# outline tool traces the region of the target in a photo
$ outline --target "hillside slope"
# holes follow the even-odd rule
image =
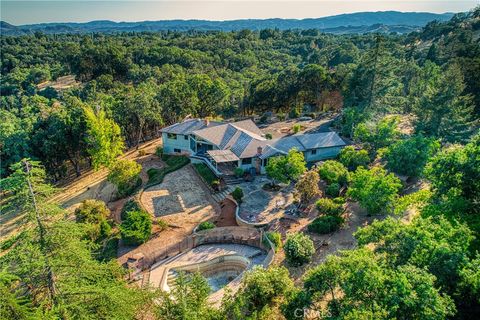
[[[269,28],[277,28],[281,30],[292,29],[318,29],[326,32],[339,34],[344,33],[361,33],[374,31],[379,32],[394,32],[403,33],[413,31],[433,20],[445,21],[451,18],[453,14],[449,13],[440,14],[415,12],[384,11],[386,12],[364,12],[338,15],[320,18],[299,19],[253,19],[222,21],[194,20],[174,20],[131,22],[115,22],[106,20],[94,21],[83,23],[46,23],[15,26],[2,21],[1,26],[1,32],[5,35],[16,35],[27,34],[38,31],[46,33],[78,33],[101,32],[131,32],[177,30],[182,31],[194,29],[204,31],[210,30],[227,31],[247,29],[258,30]],[[373,28],[370,26],[378,26]]]

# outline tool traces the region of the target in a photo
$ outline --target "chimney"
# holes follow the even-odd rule
[[[261,146],[257,147],[257,155],[261,155],[263,150]]]
[[[209,119],[204,119],[204,122],[205,126],[209,126]]]

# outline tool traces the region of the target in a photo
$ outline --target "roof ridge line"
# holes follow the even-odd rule
[[[299,136],[301,136],[299,135],[297,136],[298,135],[294,135],[295,140],[301,145],[302,145],[304,149],[308,149],[307,148],[301,141],[298,137]],[[302,134],[300,135],[304,135],[305,134]]]
[[[238,130],[249,135],[251,135],[251,137],[258,140],[263,141],[268,140],[255,133],[250,131],[237,126],[232,123],[228,123],[232,126]],[[261,139],[257,139],[258,136]]]

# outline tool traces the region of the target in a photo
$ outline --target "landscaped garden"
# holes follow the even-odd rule
[[[214,187],[218,185],[219,181],[217,177],[207,165],[203,163],[194,163],[193,165],[196,170],[203,179],[209,186]]]
[[[158,184],[162,182],[166,174],[177,170],[181,168],[190,163],[190,159],[185,156],[175,156],[171,155],[161,154],[161,159],[166,163],[166,167],[160,169],[154,168],[150,168],[147,172],[149,178],[147,183],[145,187],[154,186],[152,185]]]

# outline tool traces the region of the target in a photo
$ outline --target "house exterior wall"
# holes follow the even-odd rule
[[[185,139],[185,135],[177,134],[175,139],[170,138],[168,137],[168,133],[163,132],[162,135],[163,149],[166,154],[175,153],[174,149],[180,149],[182,153],[186,153],[191,154],[190,145],[190,140],[187,134],[187,138],[189,139]]]
[[[253,158],[255,157],[251,158],[251,163],[249,164],[242,164],[242,160],[241,158],[238,162],[238,167],[242,168],[245,171],[249,170],[250,168],[255,167],[255,158]]]
[[[337,156],[340,152],[343,147],[344,146],[337,146],[339,147],[334,147],[322,148],[314,149],[316,150],[316,154],[312,154],[312,150],[307,150],[305,153],[305,160],[308,162],[314,162],[330,158],[333,158]]]

